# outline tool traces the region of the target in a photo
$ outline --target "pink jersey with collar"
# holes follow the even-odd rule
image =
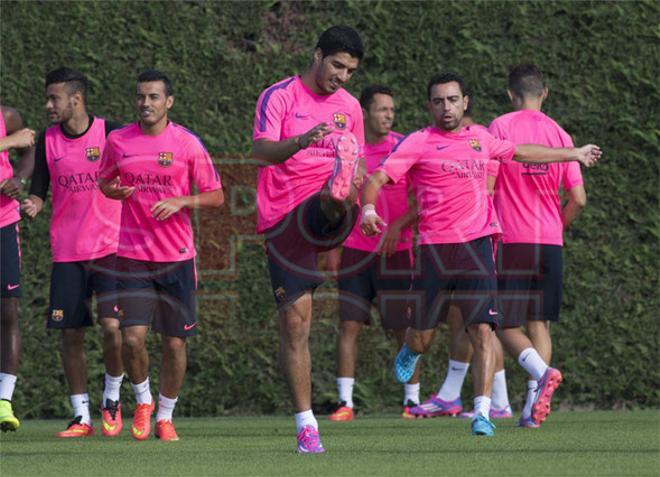
[[[390,224],[408,211],[408,196],[409,184],[406,176],[395,184],[386,184],[382,189],[376,205],[376,210],[386,223]],[[371,174],[382,162],[396,144],[404,136],[395,132],[390,132],[384,140],[376,144],[365,143],[364,156],[367,174]],[[367,237],[361,233],[359,221],[357,221],[351,233],[344,243],[345,247],[371,252],[378,251],[383,236]],[[397,251],[410,249],[412,245],[413,230],[408,227],[401,231],[399,242],[397,246]]]
[[[4,227],[20,220],[19,205],[18,201],[10,198],[3,194],[0,194],[0,227]],[[13,169],[9,159],[9,150],[0,151],[0,181],[7,179],[11,179],[13,176]],[[2,114],[0,111],[0,138],[6,137],[7,135],[6,125]]]
[[[485,236],[496,235],[501,232],[491,199],[486,190],[488,162],[493,159],[509,161],[515,153],[515,147],[511,142],[495,138],[483,130],[463,128],[457,133],[443,131],[435,127],[428,127],[411,134],[402,139],[378,169],[383,172],[395,183],[408,174],[417,198],[419,213],[419,244],[465,243]]]
[[[200,193],[221,189],[220,177],[213,165],[211,158],[198,137],[180,125],[170,122],[158,136],[150,136],[142,133],[137,122],[110,133],[103,155],[100,177],[109,180],[119,176],[123,186],[134,186],[135,190],[132,195],[123,201],[119,241],[118,256],[153,262],[176,262],[190,259],[196,256],[189,209],[183,208],[168,219],[160,221],[153,218],[151,208],[162,199],[191,195],[195,184]]]
[[[539,165],[515,163],[502,164],[495,187],[494,203],[503,228],[502,242],[507,243],[533,243],[553,245],[563,245],[563,228],[560,199],[558,193],[560,185],[565,191],[583,183],[579,162],[539,164]],[[573,147],[572,139],[556,122],[540,111],[530,110],[521,110],[506,114],[495,119],[491,124],[489,129],[492,134],[502,139],[506,139],[516,144],[536,144],[552,147]]]
[[[319,142],[298,152],[281,164],[259,167],[257,185],[257,232],[262,232],[274,226],[303,201],[320,191],[331,175],[335,161],[335,142],[344,131],[352,131],[363,149],[364,137],[362,111],[358,101],[342,88],[330,95],[317,95],[307,88],[298,75],[276,83],[262,92],[257,103],[253,132],[253,140],[265,139],[272,141],[280,141],[305,133],[320,123],[324,122],[334,127],[334,131]]]
[[[90,260],[116,253],[118,245],[121,203],[107,198],[101,192],[98,185],[98,174],[102,152],[106,143],[105,130],[105,120],[95,117],[87,132],[79,138],[68,138],[62,132],[60,125],[55,125],[47,129],[45,135],[46,160],[51,180],[52,196],[52,213],[50,231],[52,258],[53,262],[66,262]]]

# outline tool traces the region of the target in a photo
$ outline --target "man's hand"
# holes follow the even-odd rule
[[[578,161],[587,167],[591,167],[597,163],[598,159],[602,156],[602,152],[600,148],[595,145],[589,144],[575,149],[575,157],[577,161]]]
[[[366,236],[373,236],[382,233],[382,227],[388,226],[378,215],[375,210],[375,206],[372,204],[367,204],[363,206],[362,211],[360,225],[362,233]]]
[[[186,204],[182,198],[178,197],[173,197],[166,199],[162,200],[153,205],[151,209],[152,217],[157,220],[162,221],[167,219],[176,213],[183,208]]]
[[[42,204],[39,199],[34,199],[32,195],[22,202],[20,209],[23,213],[32,219],[34,219],[40,211]]]
[[[301,149],[307,149],[310,145],[319,141],[329,134],[333,132],[334,128],[330,126],[326,123],[321,123],[316,126],[307,132],[297,137],[296,140],[297,143]]]
[[[0,184],[0,192],[6,196],[12,199],[18,199],[23,189],[23,180],[17,177],[12,177],[14,178],[3,180]]]
[[[23,128],[8,136],[12,141],[12,147],[19,149],[27,148],[33,146],[35,141],[35,131],[31,129],[27,128]]]
[[[397,246],[399,242],[401,234],[401,227],[394,221],[384,234],[384,238],[380,246],[379,254],[384,254],[388,257],[392,256],[396,252]]]
[[[121,186],[119,176],[110,181],[100,181],[100,187],[103,194],[109,198],[117,200],[123,200],[131,196],[135,189],[135,187]]]

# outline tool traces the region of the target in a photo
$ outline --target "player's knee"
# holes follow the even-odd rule
[[[165,352],[176,353],[185,351],[186,346],[186,342],[185,338],[175,337],[163,337],[162,344],[163,348]]]
[[[340,333],[342,340],[355,340],[357,339],[362,327],[362,323],[355,321],[342,321],[340,325]]]
[[[479,324],[472,325],[468,328],[470,335],[473,348],[478,352],[492,351],[493,343],[493,334],[491,326],[485,323],[481,323]]]
[[[15,298],[1,298],[1,306],[0,321],[3,327],[8,326],[15,326],[18,321],[18,300]]]
[[[122,337],[122,346],[124,350],[130,353],[136,352],[144,348],[144,338],[140,335],[129,333],[125,333]]]
[[[85,334],[85,328],[70,328],[68,329],[63,329],[62,332],[63,343],[66,348],[80,348],[83,346]]]

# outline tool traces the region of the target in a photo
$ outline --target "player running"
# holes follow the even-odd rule
[[[357,340],[364,324],[369,325],[371,304],[376,299],[384,330],[395,337],[399,349],[404,344],[406,330],[410,324],[407,293],[410,288],[413,269],[413,235],[410,226],[416,219],[417,213],[416,207],[408,205],[409,185],[405,178],[397,184],[385,186],[377,204],[377,212],[389,224],[382,238],[364,236],[357,223],[343,245],[343,250],[336,249],[337,255],[341,254],[340,263],[337,267],[338,275],[340,326],[337,355],[337,385],[339,397],[336,409],[328,418],[333,421],[351,421],[354,417],[353,391],[358,351]],[[371,85],[362,91],[360,101],[364,116],[366,173],[372,173],[403,136],[391,130],[395,116],[395,109],[392,89],[381,85]],[[408,411],[419,403],[419,369],[408,382],[404,384],[403,418],[414,418]]]
[[[20,353],[20,335],[18,319],[18,299],[21,295],[19,227],[18,223],[20,219],[18,198],[27,179],[32,173],[34,162],[31,148],[34,143],[35,132],[31,129],[24,128],[21,116],[15,109],[7,106],[0,106],[0,284],[0,412],[0,429],[4,432],[17,430],[21,424],[14,414],[11,401],[16,384]],[[15,171],[9,160],[9,149],[14,149],[19,153],[20,160]]]
[[[536,145],[515,145],[509,141],[497,139],[480,129],[473,130],[459,127],[468,103],[463,79],[457,75],[449,73],[433,77],[428,85],[427,94],[434,125],[406,136],[371,176],[362,193],[362,229],[366,235],[379,234],[385,224],[375,211],[375,204],[381,187],[389,182],[395,183],[408,173],[416,194],[420,215],[419,232],[421,274],[415,279],[413,294],[417,313],[404,345],[395,360],[395,374],[399,382],[407,382],[414,372],[418,360],[431,344],[438,320],[445,312],[450,299],[460,308],[474,352],[474,416],[471,427],[473,435],[494,435],[494,426],[489,419],[491,389],[494,370],[492,330],[500,324],[499,313],[495,310],[494,293],[496,287],[492,237],[501,233],[486,187],[486,163],[493,158],[507,162],[513,159],[533,163],[580,161],[588,165],[594,164],[602,153],[597,146],[588,145],[578,149],[566,148],[554,149]]]
[[[159,402],[155,433],[156,437],[164,441],[179,440],[172,422],[172,416],[186,371],[186,339],[197,332],[195,251],[189,209],[220,207],[224,201],[220,178],[201,140],[190,131],[168,119],[168,113],[174,102],[172,86],[168,77],[159,71],[148,70],[138,76],[135,100],[140,120],[110,134],[103,155],[100,173],[102,192],[110,198],[122,201],[121,222],[117,257],[119,307],[121,311],[120,324],[123,341],[122,352],[124,364],[137,401],[131,429],[131,436],[137,440],[147,440],[151,431],[151,416],[155,407],[149,385],[149,357],[145,343],[150,324],[161,336],[162,355]],[[193,182],[200,193],[193,195]]]
[[[559,321],[562,292],[563,262],[562,254],[563,232],[567,230],[586,204],[586,196],[579,164],[573,162],[562,164],[502,164],[495,190],[494,202],[503,230],[498,260],[498,283],[501,312],[505,315],[498,335],[507,350],[529,374],[527,399],[518,425],[524,427],[538,427],[549,415],[551,397],[563,378],[560,371],[549,366],[552,354],[550,323]],[[516,144],[537,143],[552,147],[573,147],[572,139],[556,122],[540,111],[548,93],[541,71],[534,65],[518,65],[511,70],[508,80],[508,93],[515,111],[496,118],[491,124],[489,130],[494,136]],[[558,192],[561,186],[569,198],[563,210]],[[526,334],[521,330],[522,325],[526,327]]]
[[[363,56],[363,44],[357,32],[349,27],[335,26],[322,33],[316,46],[311,64],[302,76],[293,76],[274,84],[262,92],[257,103],[253,134],[253,157],[261,162],[257,186],[257,232],[264,234],[273,295],[278,306],[280,331],[280,362],[293,398],[299,453],[324,453],[318,432],[318,425],[311,409],[311,362],[308,345],[312,313],[312,292],[325,279],[317,269],[317,254],[339,246],[350,233],[359,213],[356,203],[360,174],[356,174],[359,152],[364,143],[363,120],[360,103],[342,87],[350,80]]]
[[[115,289],[114,263],[116,256],[121,205],[103,196],[97,184],[101,154],[108,134],[122,125],[88,114],[86,107],[88,79],[81,73],[65,67],[50,71],[46,76],[46,110],[52,126],[40,134],[36,143],[35,168],[28,198],[24,200],[21,209],[32,219],[42,210],[52,182],[52,216],[50,226],[50,241],[53,261],[50,288],[50,301],[47,322],[47,328],[62,330],[62,357],[74,418],[64,431],[58,432],[58,437],[67,438],[86,437],[95,434],[90,414],[87,387],[88,374],[84,345],[85,329],[93,324],[91,308],[92,295],[96,293],[98,322],[103,330],[103,358],[105,369],[105,384],[101,406],[103,435],[114,436],[120,432],[122,425],[119,392],[123,376],[121,346]],[[72,234],[76,235],[76,240],[71,239]]]

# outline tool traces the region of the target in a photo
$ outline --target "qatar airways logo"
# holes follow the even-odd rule
[[[58,176],[56,181],[58,185],[66,189],[71,193],[77,193],[98,190],[98,171],[91,173],[82,173],[62,175]]]
[[[482,160],[466,159],[465,160],[451,161],[443,161],[441,165],[442,171],[449,174],[454,174],[460,178],[475,178],[479,179],[485,177],[485,161]]]
[[[172,191],[174,187],[172,175],[165,175],[153,174],[148,172],[136,174],[125,172],[122,175],[122,185],[125,185],[135,187],[137,192],[167,193]]]
[[[313,144],[307,149],[307,153],[311,156],[328,157],[334,157],[336,152],[336,139],[341,136],[329,135],[323,138],[319,141]]]

